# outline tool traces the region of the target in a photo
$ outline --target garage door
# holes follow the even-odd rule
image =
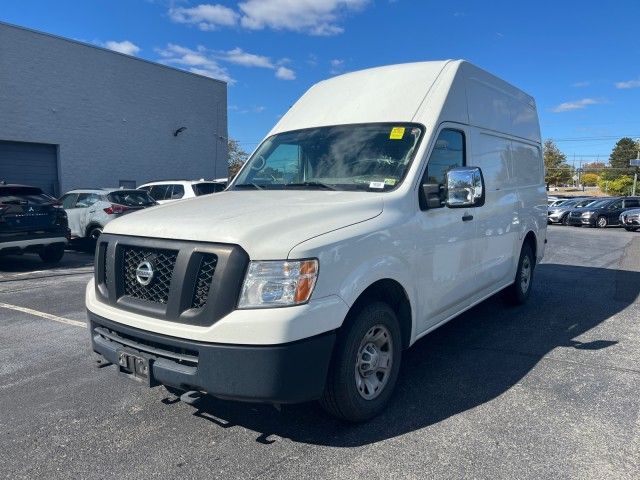
[[[0,181],[4,180],[8,183],[16,183],[40,187],[47,193],[58,196],[59,190],[57,163],[57,145],[18,142],[0,141]]]

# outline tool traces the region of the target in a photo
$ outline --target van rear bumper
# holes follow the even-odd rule
[[[107,320],[88,311],[90,333],[93,350],[117,367],[119,351],[128,351],[151,359],[150,368],[153,382],[188,390],[204,391],[214,396],[236,400],[275,403],[298,403],[319,398],[323,392],[335,339],[335,331],[287,344],[266,346],[258,345],[238,345],[207,343],[166,336],[133,328]]]

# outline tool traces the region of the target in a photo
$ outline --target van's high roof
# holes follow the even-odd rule
[[[416,122],[432,128],[443,121],[449,121],[479,126],[536,142],[541,142],[535,103],[532,97],[506,82],[464,60],[446,60],[392,65],[353,72],[328,79],[313,86],[294,104],[269,134],[322,126],[382,122]]]

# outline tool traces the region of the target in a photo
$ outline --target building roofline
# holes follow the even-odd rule
[[[177,68],[172,66],[149,60],[139,57],[125,54],[97,45],[77,40],[54,34],[10,23],[0,20],[0,26],[5,26],[51,38],[64,41],[81,46],[103,51],[137,61],[146,63],[154,66],[168,69],[172,71],[178,72],[222,84],[226,86],[229,84],[223,80],[213,78]]]

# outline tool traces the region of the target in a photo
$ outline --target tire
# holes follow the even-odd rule
[[[102,228],[97,226],[95,226],[90,229],[87,235],[87,237],[91,242],[95,244],[99,238],[102,233]]]
[[[560,223],[564,226],[568,226],[569,224],[569,215],[567,212],[561,219]]]
[[[59,244],[55,245],[46,246],[39,254],[39,255],[43,262],[52,264],[57,263],[62,259],[64,255],[65,249],[64,245]]]
[[[597,220],[595,226],[598,228],[603,228],[607,227],[608,223],[608,221],[606,217],[604,216],[599,216]]]
[[[638,230],[640,227],[624,227],[626,231],[634,232]]]
[[[505,299],[512,305],[521,305],[526,303],[530,295],[531,287],[535,266],[535,260],[532,249],[529,243],[525,243],[522,248],[519,259],[514,283],[504,290]]]
[[[402,343],[400,328],[395,312],[384,302],[372,302],[360,309],[338,334],[324,392],[320,402],[323,408],[332,415],[342,420],[353,422],[364,422],[378,415],[387,405],[392,395],[398,376],[400,366]]]

